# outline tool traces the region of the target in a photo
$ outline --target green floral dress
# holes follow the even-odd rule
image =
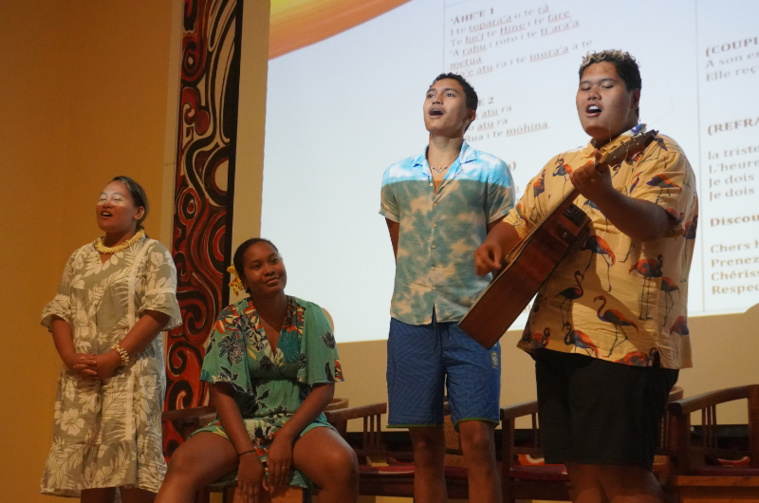
[[[234,397],[259,458],[265,463],[270,445],[280,428],[287,422],[309,394],[315,384],[342,381],[343,377],[334,336],[327,317],[318,305],[293,297],[288,297],[288,309],[285,322],[280,333],[276,354],[272,350],[251,299],[247,298],[225,308],[220,314],[210,338],[200,379],[212,383],[230,383],[236,392]],[[292,470],[290,485],[307,487],[311,484],[300,471]],[[322,413],[302,431],[301,435],[315,427],[331,427]],[[210,431],[228,438],[218,420],[199,431]]]
[[[128,486],[158,492],[167,468],[162,453],[161,414],[165,389],[165,378],[162,339],[159,335],[142,353],[132,357],[128,366],[119,368],[114,376],[103,381],[81,381],[63,365],[59,375],[55,404],[53,441],[41,482],[41,493],[78,498],[82,489]],[[41,323],[50,329],[54,314],[72,326],[74,348],[77,352],[100,354],[110,351],[112,345],[122,340],[146,310],[169,314],[168,330],[182,323],[176,296],[176,270],[171,256],[167,249],[155,240],[145,238],[129,248],[114,254],[103,264],[93,244],[85,245],[73,253],[67,262],[56,297],[44,307]]]

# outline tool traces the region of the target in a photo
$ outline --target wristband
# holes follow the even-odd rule
[[[117,343],[110,348],[118,354],[121,360],[122,366],[127,366],[129,363],[129,356],[128,352]]]
[[[254,453],[255,451],[255,449],[250,449],[252,450],[248,450],[241,453],[238,453],[238,458],[246,454],[250,453]]]

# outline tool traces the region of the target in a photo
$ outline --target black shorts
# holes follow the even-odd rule
[[[579,354],[563,353],[545,349],[534,352],[538,395],[541,439],[547,463],[572,463],[598,465],[631,465],[651,468],[658,443],[661,421],[667,405],[669,392],[676,382],[679,370],[656,367],[636,367],[602,360]]]

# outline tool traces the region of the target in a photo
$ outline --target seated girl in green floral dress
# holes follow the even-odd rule
[[[156,503],[194,501],[194,493],[200,488],[236,471],[238,480],[236,501],[257,502],[260,491],[284,485],[310,486],[311,482],[320,488],[319,497],[322,502],[355,502],[357,498],[357,460],[354,452],[326,420],[323,411],[333,396],[335,382],[344,380],[330,322],[324,311],[316,304],[285,295],[286,270],[276,247],[267,240],[255,238],[244,242],[236,250],[233,261],[249,297],[227,307],[221,312],[211,335],[200,378],[210,383],[218,419],[192,436],[174,452]]]

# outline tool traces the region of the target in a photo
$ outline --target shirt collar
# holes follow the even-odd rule
[[[469,145],[466,141],[463,141],[459,156],[458,157],[460,168],[463,169],[463,166],[467,163],[477,159],[477,155],[476,150]],[[428,147],[426,147],[420,155],[414,160],[414,166],[419,166],[423,167],[428,166],[426,156]],[[457,163],[453,162],[451,166]]]
[[[622,133],[599,149],[598,149],[601,154],[605,154],[612,151],[622,144],[628,141],[633,137],[642,134],[646,132],[647,128],[646,123],[640,123],[629,130]],[[592,151],[596,150],[591,140],[586,147],[586,150]]]

